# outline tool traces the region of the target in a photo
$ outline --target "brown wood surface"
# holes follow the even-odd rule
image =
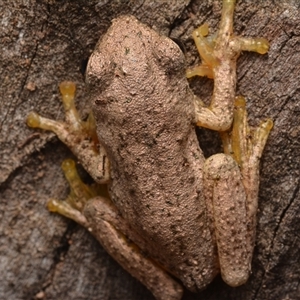
[[[57,87],[62,80],[74,80],[78,86],[76,102],[83,116],[88,112],[84,78],[81,72],[98,39],[108,28],[112,19],[122,14],[132,14],[158,31],[178,41],[185,51],[188,66],[199,60],[190,34],[197,25],[208,22],[213,29],[219,24],[221,4],[219,0],[195,1],[180,0],[166,1],[127,1],[15,0],[0,0],[0,65],[0,245],[0,299],[108,299],[112,300],[131,299],[154,299],[150,292],[115,263],[90,234],[73,222],[47,211],[45,204],[50,197],[63,198],[68,194],[68,187],[60,168],[62,160],[72,155],[52,134],[27,128],[24,120],[29,111],[34,110],[46,116],[58,119],[64,117]],[[300,57],[300,2],[296,0],[267,0],[261,1],[239,0],[236,10],[236,33],[251,36],[263,36],[270,41],[271,47],[267,56],[250,53],[244,53],[239,60],[237,93],[247,96],[249,117],[252,124],[256,124],[265,117],[273,118],[275,125],[265,150],[261,165],[261,180],[256,245],[252,267],[253,272],[247,284],[237,288],[228,287],[219,277],[204,291],[198,294],[185,293],[184,299],[283,299],[300,299],[300,207],[299,184],[300,156],[300,112],[299,103]],[[218,152],[218,136],[211,132],[200,130],[201,146],[207,155]],[[211,95],[212,81],[200,78],[190,81],[194,91],[206,101]]]

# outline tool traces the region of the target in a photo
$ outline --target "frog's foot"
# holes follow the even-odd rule
[[[180,300],[183,292],[181,285],[171,278],[170,275],[157,264],[143,254],[147,249],[145,241],[135,233],[123,218],[109,199],[106,187],[106,185],[99,185],[89,186],[83,183],[78,175],[75,166],[75,162],[71,160],[65,160],[61,166],[70,185],[70,193],[66,200],[60,200],[50,199],[48,203],[48,210],[58,213],[77,222],[91,232],[106,250],[121,266],[140,281],[154,294],[157,299],[166,300]]]
[[[246,165],[250,163],[255,163],[255,167],[258,168],[259,166],[259,162],[269,134],[273,126],[271,118],[261,122],[257,128],[251,128],[248,123],[247,117],[246,104],[245,98],[241,96],[237,96],[235,100],[235,105],[232,129],[226,132],[220,133],[223,143],[225,153],[231,155],[237,162],[242,170],[248,166]]]
[[[72,219],[83,226],[87,227],[87,222],[85,218],[82,214],[84,208],[89,199],[93,198],[100,195],[108,198],[108,194],[106,185],[101,185],[95,184],[91,185],[87,185],[83,183],[78,174],[74,161],[70,159],[63,160],[63,162],[61,167],[68,182],[70,187],[70,193],[66,199],[62,201],[61,200],[51,199],[48,202],[47,206],[49,211],[58,213],[68,218]]]
[[[242,176],[243,186],[244,186],[247,198],[247,215],[249,232],[254,232],[249,247],[253,248],[254,244],[255,229],[258,200],[259,176],[259,165],[261,156],[269,134],[273,126],[271,118],[261,122],[259,126],[255,128],[250,127],[247,120],[246,102],[243,97],[240,96],[236,97],[234,115],[232,128],[231,130],[220,134],[221,136],[225,153],[233,157],[238,164],[240,168]]]
[[[79,116],[74,103],[74,99],[76,87],[74,83],[65,81],[60,84],[60,91],[62,95],[62,100],[64,105],[66,120],[65,122],[55,121],[41,116],[34,112],[30,113],[27,118],[27,126],[34,128],[39,128],[52,131],[57,135],[59,139],[69,147],[95,181],[99,183],[104,183],[108,181],[109,177],[109,171],[108,160],[106,156],[105,150],[101,147],[97,137],[95,121],[91,113],[86,121],[82,121]]]
[[[269,48],[269,44],[267,40],[263,38],[246,38],[233,35],[233,17],[235,2],[235,0],[223,0],[223,4],[222,15],[219,32],[214,36],[208,36],[209,32],[208,24],[204,24],[198,28],[193,33],[193,38],[202,61],[202,63],[198,66],[188,69],[186,73],[187,78],[190,78],[194,76],[206,76],[210,78],[215,78],[214,69],[220,65],[222,59],[229,55],[231,59],[236,60],[241,51],[251,51],[263,54],[267,53]]]

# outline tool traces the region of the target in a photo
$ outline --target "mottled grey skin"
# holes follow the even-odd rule
[[[204,158],[195,133],[195,120],[194,97],[189,88],[185,75],[185,62],[183,54],[177,45],[169,39],[161,36],[140,23],[135,18],[126,16],[115,21],[90,58],[87,71],[87,78],[97,125],[97,131],[99,139],[105,148],[111,165],[111,183],[109,187],[111,199],[128,223],[146,240],[148,247],[147,252],[166,267],[170,272],[183,281],[184,285],[193,290],[200,289],[218,273],[218,263],[216,249],[206,210],[206,206],[203,194],[203,170]]]

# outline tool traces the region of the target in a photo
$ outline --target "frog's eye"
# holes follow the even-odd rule
[[[114,77],[114,73],[115,65],[103,56],[100,51],[95,51],[91,56],[88,62],[86,73],[86,82],[88,89],[92,95],[95,95],[95,97],[102,94],[110,85]]]
[[[172,73],[176,73],[179,71],[183,70],[185,67],[185,59],[183,54],[179,46],[172,40],[166,37],[160,40],[160,43],[155,43],[152,51],[154,56],[157,60],[160,66],[170,74]]]
[[[94,104],[97,106],[105,106],[107,103],[106,99],[103,97],[99,98],[98,98],[94,100]]]
[[[80,68],[80,72],[85,78],[86,68],[87,70],[88,59],[86,59],[88,58],[84,59],[81,61]]]
[[[186,55],[187,51],[185,46],[184,44],[180,39],[176,38],[171,38],[172,41],[178,45],[180,49],[183,53],[186,57]]]

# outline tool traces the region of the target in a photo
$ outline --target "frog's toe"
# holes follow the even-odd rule
[[[70,81],[64,81],[60,83],[59,88],[62,97],[62,101],[64,106],[65,112],[65,116],[66,122],[76,130],[80,129],[83,125],[78,113],[77,109],[76,109],[74,101],[76,89],[76,86],[74,82]]]
[[[186,73],[186,77],[189,78],[196,76],[200,76],[203,77],[205,76],[212,79],[214,78],[213,72],[212,68],[207,65],[203,64],[198,66],[197,66],[187,69]]]
[[[208,24],[205,23],[196,29],[193,33],[193,38],[199,54],[202,60],[202,64],[198,66],[193,67],[187,70],[186,75],[188,79],[194,76],[205,76],[209,78],[214,78],[213,71],[213,67],[217,65],[218,61],[214,55],[214,51],[215,37],[206,37],[209,32]]]
[[[34,128],[40,128],[41,120],[41,119],[40,115],[33,111],[29,113],[26,120],[26,123],[29,127]]]
[[[247,51],[256,52],[260,54],[265,54],[268,52],[270,45],[268,41],[264,38],[259,38],[261,37],[256,38],[252,38],[238,37],[238,36],[234,38],[236,42],[239,47],[239,50],[237,51]]]
[[[73,220],[79,224],[87,228],[88,228],[88,223],[84,215],[78,210],[74,208],[66,201],[59,200],[55,199],[50,199],[47,204],[47,207],[49,211],[58,213],[68,218]]]
[[[35,112],[30,112],[27,117],[26,122],[27,125],[32,128],[38,128],[52,131],[58,135],[65,130],[65,127],[63,123],[59,121],[57,121],[47,118],[45,118],[41,116]]]

